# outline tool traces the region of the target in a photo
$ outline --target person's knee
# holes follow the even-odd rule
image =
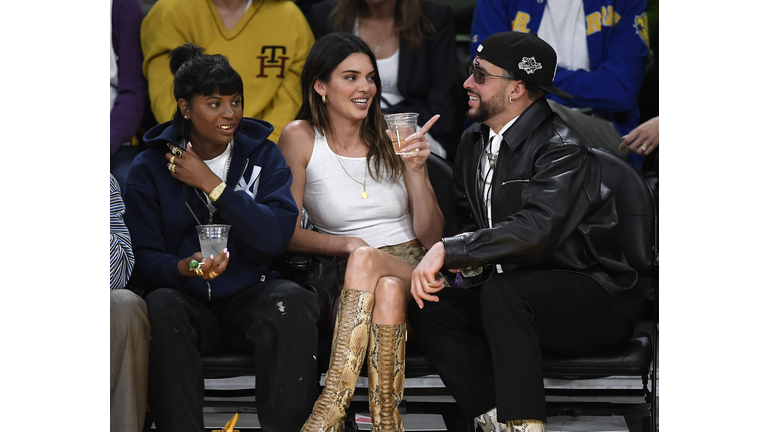
[[[311,350],[316,350],[317,338],[316,325],[320,315],[319,304],[316,294],[295,283],[284,280],[267,282],[272,286],[266,287],[267,292],[262,292],[252,306],[252,324],[246,335],[247,339],[253,342],[258,346],[266,346],[280,340],[303,344]]]
[[[361,275],[370,272],[375,265],[375,257],[377,250],[368,246],[362,246],[353,250],[348,259],[346,270],[347,274]]]
[[[150,326],[148,316],[147,307],[144,300],[139,296],[129,290],[122,289],[110,291],[111,312],[110,315],[111,337],[113,341],[131,335],[139,344],[141,340],[147,341],[150,331]]]
[[[111,314],[112,320],[119,319],[131,319],[139,317],[147,318],[147,307],[143,299],[128,289],[111,290],[110,292]]]
[[[145,300],[149,308],[156,307],[166,307],[178,303],[181,296],[181,294],[178,290],[170,288],[161,288],[150,291],[150,293],[145,295]]]
[[[395,277],[385,277],[379,279],[374,292],[375,300],[374,319],[379,318],[389,321],[393,321],[401,322],[405,320],[407,296],[404,285],[401,280]]]
[[[169,288],[163,288],[154,290],[145,297],[148,317],[153,324],[158,324],[172,320],[176,317],[185,316],[185,300],[182,293],[177,290]]]
[[[307,316],[315,321],[319,318],[319,303],[317,298],[317,294],[304,288],[297,284],[289,281],[282,281],[275,286],[270,295],[270,303],[275,312],[274,317],[292,319],[296,317],[296,315]],[[307,314],[290,314],[289,312],[294,309],[305,311]]]

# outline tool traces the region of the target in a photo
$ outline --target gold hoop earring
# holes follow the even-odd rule
[[[326,105],[326,95],[322,95],[321,98],[321,99],[324,105],[325,103]]]

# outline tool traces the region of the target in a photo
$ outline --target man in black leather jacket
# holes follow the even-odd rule
[[[454,188],[464,233],[435,244],[413,273],[409,319],[427,359],[434,365],[466,416],[476,417],[484,431],[545,431],[546,412],[541,359],[542,348],[564,354],[583,354],[617,344],[630,337],[644,299],[635,271],[626,264],[614,235],[618,221],[612,192],[600,183],[600,163],[587,144],[546,104],[545,90],[566,98],[571,96],[551,84],[557,66],[554,49],[534,34],[504,32],[489,36],[479,47],[464,87],[469,95],[468,119],[477,122],[463,134],[454,165]],[[469,279],[456,278],[463,287],[448,286],[434,277],[444,264],[453,269],[483,268],[484,283],[468,288]]]

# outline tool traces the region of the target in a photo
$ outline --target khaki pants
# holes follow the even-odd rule
[[[147,407],[148,352],[150,328],[146,305],[143,299],[127,289],[110,290],[110,325],[111,329],[110,348],[110,432],[141,432],[143,428]]]

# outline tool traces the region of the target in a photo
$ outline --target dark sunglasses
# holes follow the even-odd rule
[[[484,84],[487,77],[493,77],[509,79],[513,79],[514,78],[503,76],[490,74],[480,70],[475,69],[474,64],[469,65],[469,73],[477,84]]]

